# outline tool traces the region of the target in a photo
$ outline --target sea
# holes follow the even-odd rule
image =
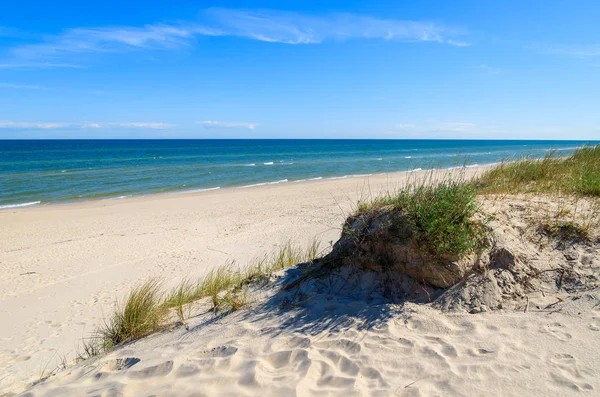
[[[182,191],[203,191],[343,178],[435,168],[447,168],[491,164],[525,157],[540,158],[551,152],[564,157],[579,147],[599,143],[589,141],[435,140],[254,140],[0,140],[0,209],[109,198],[119,199],[128,197]]]

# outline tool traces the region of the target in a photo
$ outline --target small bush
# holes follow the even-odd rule
[[[480,212],[480,208],[476,200],[476,191],[473,186],[462,181],[449,179],[436,183],[429,183],[411,184],[395,193],[381,197],[367,203],[358,203],[358,215],[376,208],[390,206],[404,213],[411,222],[413,237],[425,251],[436,256],[449,256],[460,257],[479,247],[484,243],[486,234],[485,229],[481,222],[475,219]]]

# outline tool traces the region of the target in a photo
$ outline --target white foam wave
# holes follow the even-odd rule
[[[382,158],[376,158],[377,161],[381,161],[384,159]]]
[[[5,209],[14,208],[25,207],[34,205],[39,204],[42,202],[40,201],[34,201],[36,202],[31,202],[15,204],[4,205],[0,205],[0,209]]]
[[[422,168],[416,168],[411,171],[422,171]]]
[[[192,193],[203,192],[207,191],[211,191],[220,189],[220,187],[214,187],[212,188],[208,188],[200,189],[190,190],[187,192]]]
[[[243,166],[256,166],[256,164],[254,163],[251,163],[247,164],[243,164]]]
[[[344,179],[348,178],[348,175],[344,175],[346,176],[336,177],[334,177],[326,178],[330,180]]]
[[[406,156],[403,158],[407,159],[411,159],[413,157],[411,156]]]
[[[262,164],[267,165],[272,165],[275,163],[273,162],[265,162]]]
[[[238,187],[239,189],[243,188],[247,188],[260,186],[269,185],[273,185],[277,184],[284,183],[288,182],[288,179],[282,179],[284,180],[280,180],[272,182],[264,182],[248,185],[246,185]]]
[[[314,181],[318,180],[322,180],[324,178],[322,177],[314,177],[316,178],[302,179],[294,181],[294,183],[301,182]]]
[[[246,185],[238,187],[240,189],[245,188],[249,188],[259,186],[263,186],[267,184],[268,183],[258,183],[256,184]]]

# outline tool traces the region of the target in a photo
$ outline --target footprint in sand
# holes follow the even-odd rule
[[[468,350],[468,354],[473,357],[483,359],[487,359],[491,360],[496,358],[497,354],[496,351],[486,349],[482,348],[473,348]]]
[[[447,342],[443,339],[438,337],[432,337],[426,336],[425,339],[429,341],[434,342],[440,346],[441,348],[441,354],[446,357],[454,358],[458,358],[458,354],[454,346]]]
[[[173,361],[169,360],[160,364],[142,369],[133,372],[129,372],[128,375],[129,378],[138,379],[145,379],[155,377],[162,377],[168,375],[171,371],[173,367]]]
[[[321,355],[329,359],[332,364],[337,367],[338,370],[345,375],[351,376],[355,376],[359,373],[360,367],[351,360],[345,356],[337,352],[330,350],[320,350]]]
[[[589,328],[594,331],[600,331],[600,317],[592,317],[592,320],[589,325]]]
[[[361,350],[361,345],[357,343],[347,339],[338,339],[331,341],[321,341],[314,344],[316,347],[324,349],[332,349],[336,350],[341,351],[347,355],[353,355],[359,353]]]
[[[593,386],[585,381],[586,376],[580,370],[578,366],[577,359],[572,355],[564,353],[558,353],[549,358],[550,366],[556,370],[550,372],[550,375],[557,385],[578,391],[587,390],[594,390]]]
[[[195,355],[196,358],[222,358],[229,357],[233,355],[238,351],[237,347],[231,346],[219,346],[214,348],[200,352]]]
[[[107,362],[102,368],[102,370],[107,371],[118,371],[130,368],[141,361],[139,358],[133,357],[127,357],[125,358],[120,358]]]
[[[280,383],[292,383],[305,376],[311,366],[312,361],[308,357],[308,351],[301,349],[282,351],[276,352],[260,357],[257,361],[253,371],[248,371],[244,379],[240,380],[240,384],[271,384],[276,380]]]
[[[561,323],[552,323],[547,327],[545,331],[558,339],[563,341],[567,341],[572,339],[572,335],[567,332],[565,332],[564,327]]]

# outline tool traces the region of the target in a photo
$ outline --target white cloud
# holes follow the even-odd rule
[[[117,52],[133,50],[171,49],[190,46],[192,40],[198,36],[237,36],[259,41],[290,44],[314,44],[329,40],[371,39],[394,40],[406,42],[434,42],[457,46],[466,46],[470,44],[454,39],[466,32],[448,28],[432,22],[381,18],[345,13],[321,15],[313,15],[272,10],[242,10],[219,8],[210,8],[203,11],[199,20],[183,22],[176,24],[150,24],[139,27],[126,26],[114,27],[78,28],[68,29],[59,34],[47,36],[39,43],[18,46],[9,51],[12,56],[11,62],[0,63],[0,68],[23,68],[80,67],[76,64],[53,62],[31,62],[37,60],[52,60],[70,54]]]
[[[216,121],[210,120],[198,122],[196,124],[200,124],[207,128],[238,128],[255,129],[259,124],[257,123],[239,122]]]
[[[479,65],[479,68],[484,71],[491,75],[496,75],[501,73],[502,72],[501,69],[494,67],[484,63]]]
[[[385,19],[346,13],[330,14],[321,16],[271,10],[240,10],[216,8],[205,10],[204,15],[210,22],[213,28],[213,35],[239,36],[261,41],[291,44],[305,44],[318,43],[332,39],[340,40],[353,39],[374,39],[397,40],[413,42],[420,41],[430,41],[461,46],[469,44],[453,40],[446,37],[462,33],[431,22],[393,19]]]
[[[600,57],[600,45],[590,45],[588,46],[566,46],[556,47],[549,50],[552,53],[563,55],[578,57]]]
[[[22,122],[4,121],[0,121],[0,128],[28,129],[46,129],[63,128],[68,127],[71,125],[68,123],[44,122]]]
[[[154,122],[98,122],[29,122],[0,121],[0,128],[19,129],[48,129],[69,128],[73,129],[88,128],[135,128],[158,129],[165,129],[175,126],[171,124]]]
[[[18,84],[6,83],[0,82],[0,88],[5,88],[24,89],[43,89],[43,87],[35,85],[24,85]]]
[[[81,28],[69,29],[58,35],[47,37],[43,43],[22,46],[15,48],[12,52],[15,57],[20,59],[45,58],[56,57],[66,53],[109,52],[119,51],[130,48],[143,48],[147,49],[166,48],[173,48],[186,44],[185,39],[193,35],[191,29],[165,25],[147,25],[143,27],[119,27]]]
[[[19,62],[10,62],[6,63],[0,63],[0,69],[40,69],[63,68],[83,68],[83,66],[73,64],[65,63],[60,63],[38,62],[25,62],[27,63]]]
[[[164,129],[169,128],[175,125],[165,123],[155,122],[120,122],[112,123],[96,123],[100,128],[104,127],[113,128],[139,128],[160,129]]]
[[[415,133],[425,133],[454,132],[467,132],[472,130],[475,126],[475,124],[467,122],[443,122],[439,123],[413,124],[397,124],[395,127],[396,130],[401,131]]]

